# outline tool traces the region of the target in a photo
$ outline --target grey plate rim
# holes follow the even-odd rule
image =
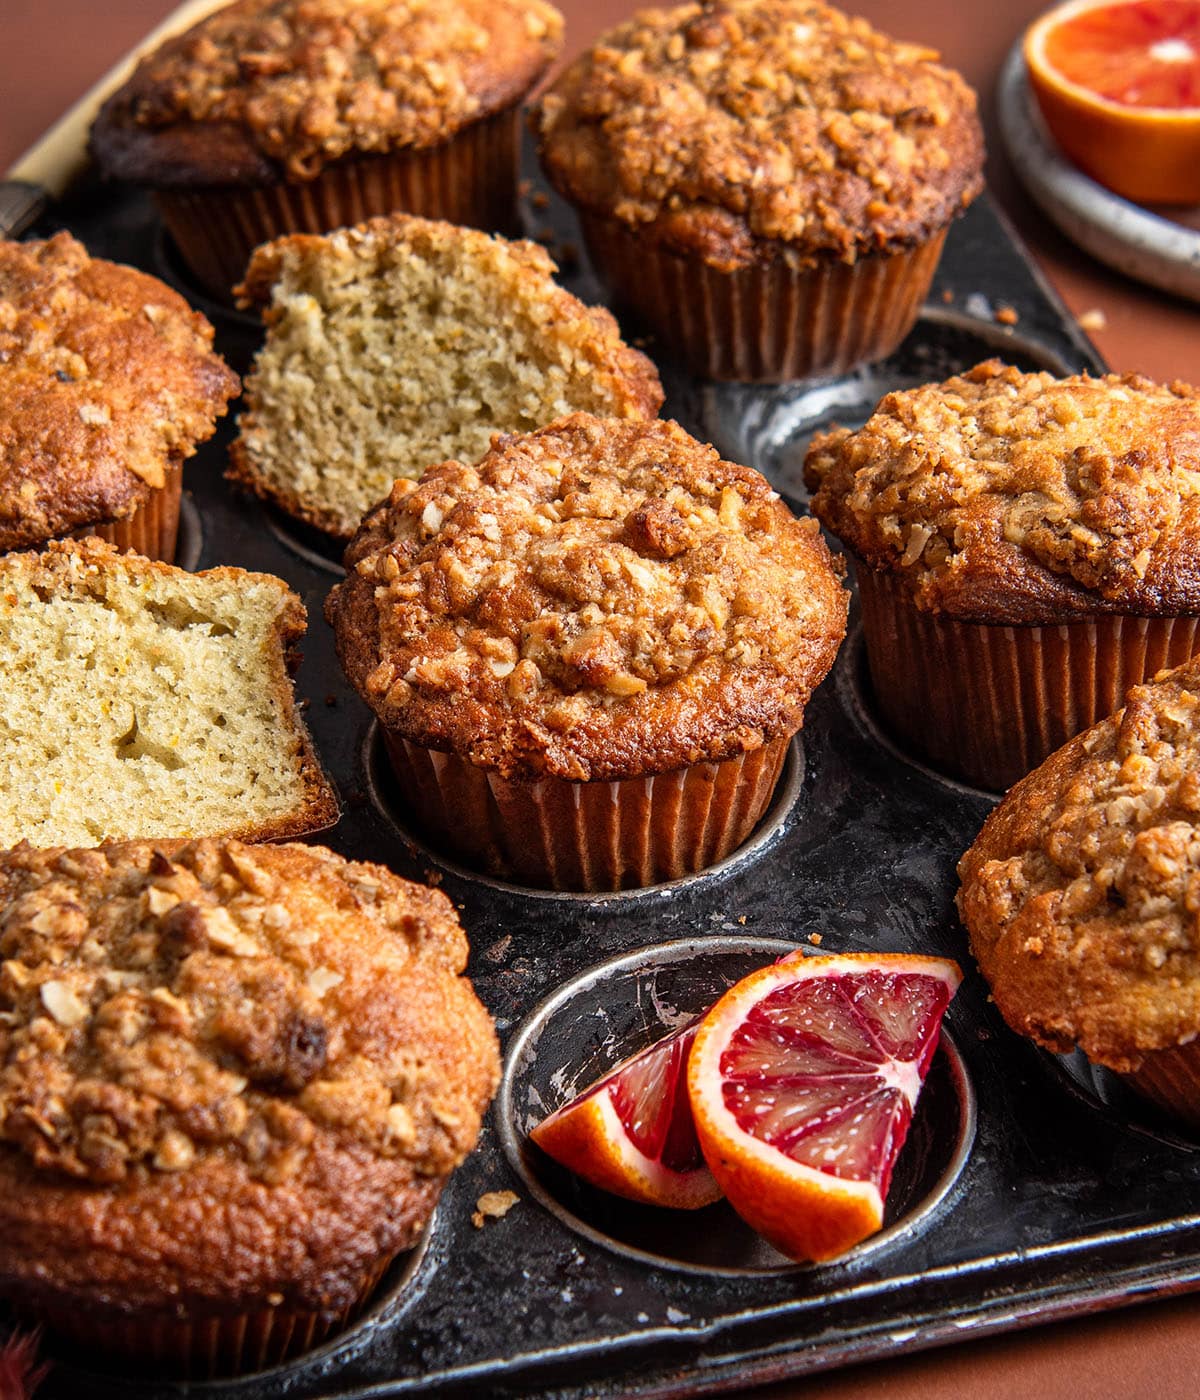
[[[1023,53],[1023,39],[1017,39],[1005,61],[997,84],[997,106],[1003,145],[1022,184],[1044,212],[1070,240],[1110,267],[1160,290],[1200,302],[1200,232],[1194,232],[1133,203],[1106,189],[1067,159],[1050,134],[1033,97]]]
[[[937,1053],[945,1055],[955,1084],[960,1116],[952,1156],[927,1195],[909,1212],[837,1258],[823,1263],[786,1263],[766,1268],[707,1265],[669,1258],[614,1239],[583,1220],[552,1196],[529,1168],[515,1121],[513,1097],[516,1078],[527,1057],[534,1055],[543,1025],[579,991],[614,971],[649,967],[681,957],[699,957],[707,951],[748,951],[784,955],[803,946],[787,940],[757,935],[698,934],[636,949],[591,965],[559,985],[526,1014],[506,1045],[501,1080],[490,1111],[504,1158],[522,1185],[537,1203],[568,1229],[608,1251],[663,1271],[715,1278],[766,1278],[830,1271],[856,1263],[908,1235],[946,1208],[964,1172],[976,1138],[978,1110],[975,1090],[959,1047],[943,1021]]]

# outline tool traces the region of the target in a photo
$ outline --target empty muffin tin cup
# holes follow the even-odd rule
[[[729,935],[677,941],[635,951],[594,966],[562,986],[530,1014],[511,1040],[494,1111],[503,1152],[529,1194],[579,1236],[643,1263],[689,1273],[719,1276],[761,1276],[815,1269],[786,1259],[757,1235],[722,1201],[694,1212],[639,1205],[591,1187],[528,1143],[531,1128],[620,1062],[706,1010],[731,984],[797,948],[779,939]],[[927,1225],[947,1202],[968,1158],[975,1134],[975,1096],[960,1054],[945,1028],[894,1173],[882,1231],[837,1260],[838,1265],[854,1262]]]

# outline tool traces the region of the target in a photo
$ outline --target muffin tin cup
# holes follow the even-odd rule
[[[877,706],[889,728],[937,768],[988,790],[1005,790],[1078,733],[1122,707],[1128,688],[1189,659],[1200,647],[1200,617],[1157,618],[1111,615],[1057,625],[1017,626],[965,623],[918,609],[902,581],[857,562],[857,575],[869,669]]]
[[[338,1311],[293,1311],[274,1306],[241,1313],[187,1313],[182,1307],[178,1313],[128,1315],[115,1309],[41,1306],[30,1310],[31,1320],[46,1326],[65,1342],[131,1362],[134,1366],[179,1379],[198,1380],[245,1374],[278,1365],[317,1346],[348,1326],[361,1313],[396,1257],[389,1255],[361,1275],[353,1303]]]
[[[517,217],[518,109],[514,107],[468,126],[445,143],[423,150],[344,158],[328,166],[312,180],[243,187],[228,186],[154,192],[156,204],[182,258],[206,290],[227,302],[244,273],[252,250],[259,245],[289,233],[323,233],[397,210],[503,233],[513,232]]]
[[[913,327],[936,270],[947,230],[911,250],[887,256],[865,256],[850,264],[832,260],[809,269],[794,269],[782,258],[729,272],[713,269],[699,257],[687,257],[657,245],[615,219],[580,210],[580,223],[592,264],[614,298],[630,307],[693,373],[714,380],[772,383],[840,373],[890,354]]]
[[[792,735],[784,735],[746,754],[658,774],[618,780],[579,782],[549,776],[533,780],[506,779],[459,756],[418,746],[381,726],[385,747],[398,782],[419,823],[434,838],[491,876],[560,891],[617,891],[679,879],[722,860],[746,840],[766,810],[782,770]]]
[[[114,545],[123,552],[132,551],[152,559],[173,563],[176,557],[182,495],[182,464],[172,464],[166,469],[163,487],[151,491],[147,500],[128,517],[105,524],[85,527],[73,532],[73,539],[97,537]]]

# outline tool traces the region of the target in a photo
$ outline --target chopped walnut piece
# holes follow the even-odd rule
[[[510,1190],[484,1192],[477,1200],[476,1209],[472,1214],[472,1223],[477,1229],[483,1227],[486,1220],[503,1218],[519,1201],[519,1196]]]

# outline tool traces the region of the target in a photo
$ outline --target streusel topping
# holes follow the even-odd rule
[[[358,1143],[384,1158],[404,1158],[420,1176],[445,1174],[470,1150],[496,1070],[495,1041],[486,1015],[458,976],[466,962],[466,940],[446,897],[374,866],[352,863],[314,846],[256,847],[205,840],[176,847],[145,842],[83,850],[17,848],[0,859],[0,1141],[25,1154],[37,1167],[93,1184],[117,1183],[136,1173],[182,1172],[204,1154],[241,1162],[250,1175],[275,1186],[297,1175],[318,1132]],[[423,1039],[422,1016],[453,1014],[462,1028],[461,1064],[440,1064]]]
[[[1013,789],[960,863],[959,909],[972,937],[972,947],[1002,1011],[1013,1026],[1059,1052],[1080,1045],[1091,1058],[1121,1071],[1135,1068],[1141,1053],[1182,1043],[1200,1032],[1200,662],[1192,661],[1148,685],[1132,688],[1124,710],[1079,736]]]
[[[631,226],[653,225],[657,237],[730,269],[751,260],[755,239],[783,241],[793,254],[831,253],[844,258],[922,240],[951,220],[981,189],[982,142],[973,93],[956,73],[937,65],[934,50],[893,40],[829,7],[800,0],[714,0],[708,3],[644,10],[606,34],[557,81],[540,106],[540,128],[546,169],[562,193],[590,209],[607,212]]]
[[[887,395],[863,429],[840,430],[814,438],[805,466],[816,516],[874,567],[902,574],[918,605],[969,620],[1004,622],[1062,621],[1074,615],[1108,611],[1167,614],[1200,610],[1196,565],[1200,542],[1200,393],[1184,384],[1161,385],[1135,374],[1057,378],[1047,373],[1026,374],[993,359],[945,382]]]
[[[468,752],[475,762],[510,773],[531,767],[573,778],[618,776],[623,767],[650,772],[740,752],[797,727],[804,702],[828,669],[844,630],[846,603],[814,521],[795,519],[758,472],[723,461],[672,423],[611,420],[579,413],[532,434],[495,437],[492,449],[475,467],[454,461],[429,469],[419,483],[397,482],[388,501],[369,515],[346,556],[352,579],[330,600],[344,666],[384,721],[418,742]]]
[[[214,431],[216,421],[238,388],[237,378],[212,350],[213,328],[165,283],[129,267],[90,258],[84,246],[65,232],[45,242],[0,242],[0,551],[37,543],[75,528],[128,515],[165,481],[166,468],[190,456]]]
[[[467,123],[515,101],[549,63],[561,45],[562,15],[543,0],[236,0],[144,59],[105,120],[155,130],[183,122],[236,126],[249,133],[262,154],[283,164],[292,179],[305,179],[342,154],[429,146],[446,140]]]

